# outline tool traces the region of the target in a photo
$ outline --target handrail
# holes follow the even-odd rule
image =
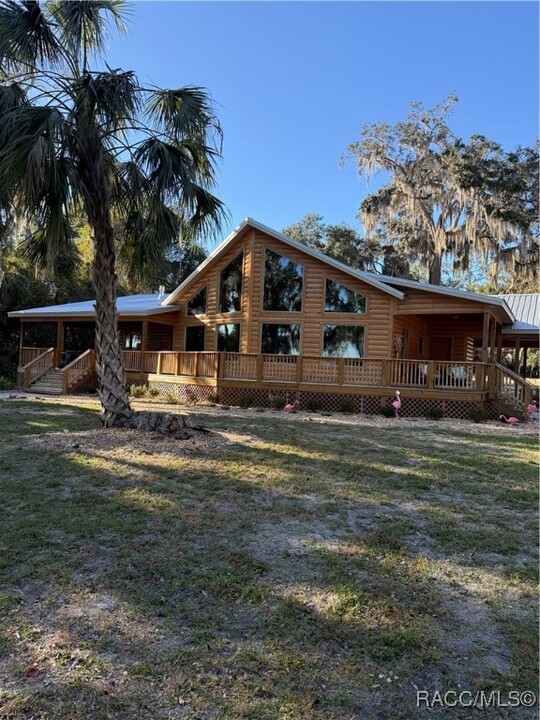
[[[516,373],[508,368],[498,363],[494,364],[495,373],[493,390],[495,396],[499,399],[511,404],[517,410],[525,411],[532,401],[533,393],[535,389],[533,385]]]
[[[95,351],[92,349],[88,349],[67,365],[63,367],[61,371],[62,375],[62,384],[64,394],[67,393],[72,386],[91,369],[95,366]]]
[[[22,368],[23,382],[23,389],[29,389],[33,383],[41,377],[53,367],[55,352],[55,348],[51,347],[32,360]]]
[[[494,364],[462,360],[444,361],[379,357],[345,358],[315,355],[280,355],[276,354],[202,351],[147,351],[123,350],[125,368],[128,372],[189,377],[219,378],[223,380],[257,382],[277,382],[296,384],[302,383],[344,387],[363,387],[367,386],[397,388],[405,387],[420,388],[430,391],[437,390],[486,393],[494,386]]]
[[[494,363],[495,367],[502,371],[508,375],[531,388],[531,390],[535,390],[535,386],[527,381],[527,379],[523,377],[514,371],[507,367],[499,363]]]
[[[20,350],[19,364],[19,368],[21,369],[30,362],[35,359],[48,350],[48,348],[44,347],[27,347],[23,346]]]

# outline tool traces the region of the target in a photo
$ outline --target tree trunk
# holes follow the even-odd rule
[[[429,265],[429,284],[439,285],[441,284],[442,266],[442,253],[437,251],[435,255]]]
[[[104,427],[133,425],[134,415],[130,406],[119,338],[116,305],[116,284],[114,243],[112,227],[94,227],[94,285],[96,293],[96,337],[97,371],[99,382],[98,392],[102,406],[101,420]]]

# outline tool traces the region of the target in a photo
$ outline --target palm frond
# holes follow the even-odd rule
[[[85,70],[87,54],[91,52],[101,53],[104,49],[108,34],[109,19],[113,21],[118,31],[123,33],[126,28],[124,18],[128,12],[128,5],[122,0],[86,0],[82,2],[78,0],[56,0],[48,3],[48,8],[52,16],[61,28],[61,41],[74,57],[82,58],[83,64],[83,71]]]
[[[104,133],[117,132],[128,125],[140,107],[140,98],[138,82],[135,73],[131,71],[111,70],[94,74],[86,73],[74,84],[72,92],[74,105],[73,114],[77,121],[81,133],[84,133],[84,123],[90,123],[94,125],[97,121]]]
[[[12,68],[17,68],[21,66],[34,66],[38,64],[54,64],[62,57],[63,47],[55,34],[54,29],[37,1],[33,0],[24,0],[18,3],[11,0],[1,0],[0,5],[0,63]]]
[[[208,134],[214,133],[221,142],[222,131],[207,93],[204,88],[193,86],[174,89],[156,89],[149,92],[145,108],[146,116],[173,139],[178,140],[189,138],[196,138],[204,140]]]

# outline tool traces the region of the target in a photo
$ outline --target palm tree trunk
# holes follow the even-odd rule
[[[94,227],[94,283],[96,294],[96,336],[97,370],[99,381],[99,395],[102,407],[101,421],[104,427],[119,426],[131,426],[133,421],[133,412],[130,406],[119,338],[116,305],[116,289],[115,256],[112,227]]]

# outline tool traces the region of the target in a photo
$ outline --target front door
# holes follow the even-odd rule
[[[450,361],[452,358],[452,337],[431,337],[430,346],[430,359],[437,361]]]

